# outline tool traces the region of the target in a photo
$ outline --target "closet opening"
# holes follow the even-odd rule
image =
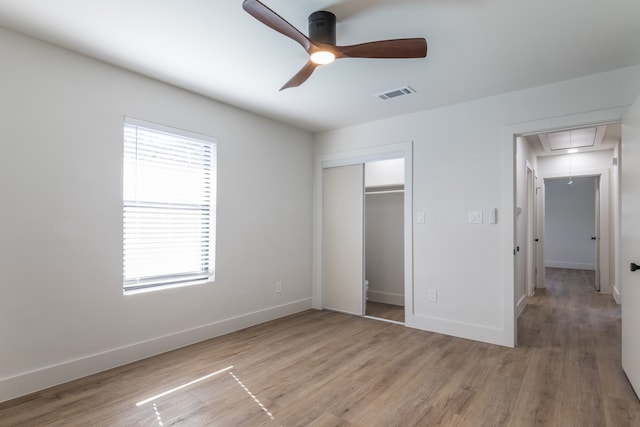
[[[404,159],[393,159],[365,163],[365,197],[364,201],[365,243],[365,253],[364,308],[365,316],[401,323],[405,323],[404,236],[404,208],[405,204],[404,183]]]
[[[317,268],[314,278],[313,308],[334,311],[408,326],[412,326],[415,320],[413,309],[412,204],[412,142],[405,142],[377,148],[347,152],[328,158],[318,158],[316,173],[316,182],[321,190],[316,200],[319,208],[314,263]]]

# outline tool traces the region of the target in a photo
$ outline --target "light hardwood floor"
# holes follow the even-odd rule
[[[371,301],[367,301],[366,306],[366,315],[373,317],[390,320],[404,323],[405,319],[405,310],[404,306],[401,306]]]
[[[587,273],[553,269],[548,272],[549,286],[531,299],[519,321],[520,347],[512,349],[410,329],[400,325],[322,311],[308,311],[247,329],[43,391],[0,405],[0,424],[4,426],[40,426],[59,425],[82,426],[356,426],[640,426],[640,405],[620,368],[620,309],[610,297],[595,292]],[[232,368],[138,406],[141,401],[228,367]]]

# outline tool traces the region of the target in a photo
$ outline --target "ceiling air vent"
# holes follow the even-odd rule
[[[409,86],[405,86],[405,87],[400,88],[389,91],[375,95],[378,97],[383,100],[386,100],[414,93],[416,92],[414,89]]]

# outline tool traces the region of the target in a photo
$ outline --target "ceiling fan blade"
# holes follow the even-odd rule
[[[309,78],[317,66],[318,65],[312,62],[313,61],[308,61],[304,67],[300,70],[286,83],[280,88],[280,92],[281,91],[288,88],[295,87],[299,86]]]
[[[258,0],[244,0],[242,4],[243,9],[255,18],[264,24],[299,43],[307,51],[310,49],[311,43],[309,39],[303,34],[283,18]]]
[[[405,39],[396,39],[371,42],[347,46],[336,46],[337,57],[358,58],[424,58],[427,54],[427,41],[423,38],[409,38]]]

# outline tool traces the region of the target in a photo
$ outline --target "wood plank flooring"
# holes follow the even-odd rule
[[[519,348],[512,349],[410,329],[400,325],[324,311],[310,310],[42,391],[0,405],[0,426],[316,426],[640,426],[640,404],[620,368],[620,309],[609,296],[597,294],[586,272],[549,269],[547,290],[538,290],[519,319]],[[162,396],[153,397],[201,378],[205,379]]]
[[[404,306],[401,306],[378,302],[370,301],[368,300],[366,304],[366,315],[369,316],[383,319],[395,321],[404,323],[405,319],[405,311]]]

